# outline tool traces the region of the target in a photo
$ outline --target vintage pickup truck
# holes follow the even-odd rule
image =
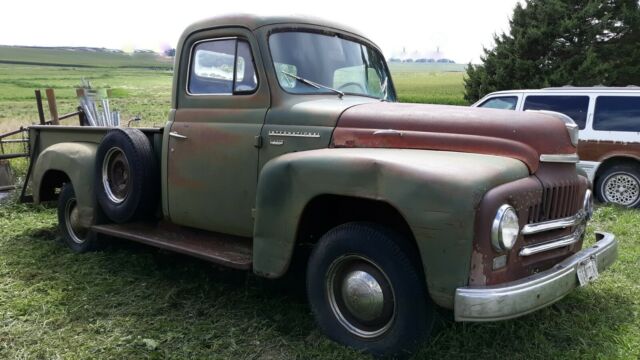
[[[199,22],[186,29],[177,47],[171,111],[165,128],[130,128],[35,126],[30,129],[33,171],[31,186],[35,202],[57,200],[60,226],[64,241],[76,252],[92,250],[109,237],[119,237],[186,254],[269,278],[280,278],[293,268],[292,260],[305,261],[308,298],[319,327],[333,340],[378,355],[397,355],[411,352],[431,333],[437,309],[452,309],[456,321],[493,321],[517,317],[545,307],[599,276],[618,256],[614,235],[597,232],[595,245],[581,250],[587,220],[592,214],[592,195],[588,179],[576,170],[577,127],[552,114],[399,103],[389,71],[380,50],[364,36],[335,24],[302,18],[266,18],[251,16],[226,16]]]

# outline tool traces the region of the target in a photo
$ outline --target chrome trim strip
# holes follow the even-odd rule
[[[269,136],[292,137],[318,138],[320,138],[320,132],[298,131],[276,130],[270,130],[268,133]]]
[[[587,259],[595,258],[599,274],[607,269],[617,258],[617,243],[613,234],[596,232],[597,242],[592,247],[584,249],[559,263],[550,269],[519,280],[499,285],[479,287],[464,287],[456,289],[454,301],[454,312],[456,321],[492,321],[503,320],[518,317],[550,305],[559,300],[576,288],[580,286],[576,275],[579,264]]]
[[[578,155],[574,153],[575,154],[541,154],[539,159],[541,162],[562,163],[578,163],[579,161],[579,157]]]
[[[373,135],[392,135],[403,136],[403,133],[400,131],[393,129],[383,129],[381,130],[377,130],[373,132]]]
[[[584,227],[580,227],[571,234],[551,241],[523,247],[522,248],[518,255],[524,257],[551,250],[571,245],[579,241],[584,232]]]
[[[575,215],[569,217],[537,223],[525,225],[521,230],[521,234],[526,235],[534,234],[551,230],[565,228],[575,226],[582,222],[585,216],[583,210],[579,210]]]

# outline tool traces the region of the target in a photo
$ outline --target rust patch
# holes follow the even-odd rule
[[[576,152],[562,121],[552,116],[538,113],[518,112],[455,106],[389,103],[372,103],[351,107],[342,114],[335,131],[332,146],[337,147],[386,147],[460,151],[512,157],[525,162],[533,174],[539,166],[538,160],[541,154],[572,154]]]
[[[469,284],[473,286],[479,286],[486,285],[487,280],[484,269],[484,264],[489,262],[490,259],[485,260],[485,255],[477,249],[477,244],[473,251],[471,261],[471,268],[470,273]]]
[[[498,208],[505,203],[512,205],[518,212],[521,227],[535,219],[546,219],[531,213],[541,211],[544,200],[545,189],[556,189],[561,185],[565,185],[572,193],[573,198],[564,194],[556,195],[557,199],[553,204],[557,204],[559,209],[549,209],[544,216],[565,215],[557,210],[564,209],[567,213],[574,214],[578,211],[582,204],[581,200],[588,187],[588,182],[585,178],[577,176],[574,164],[542,164],[539,171],[533,176],[502,185],[490,190],[484,197],[476,214],[474,248],[469,280],[470,285],[493,285],[519,279],[550,268],[557,263],[580,250],[582,246],[582,241],[570,246],[522,258],[518,253],[523,246],[552,240],[572,233],[576,229],[572,228],[561,229],[527,236],[520,235],[512,249],[507,254],[507,266],[497,270],[493,270],[492,265],[493,258],[506,253],[496,251],[491,244],[491,226]],[[575,187],[568,187],[568,183]]]
[[[421,149],[451,151],[487,154],[514,158],[524,162],[532,173],[537,170],[539,163],[539,156],[536,150],[524,143],[504,138],[466,134],[410,131],[403,131],[396,134],[375,134],[380,130],[349,128],[337,128],[334,132],[333,147],[365,147]]]

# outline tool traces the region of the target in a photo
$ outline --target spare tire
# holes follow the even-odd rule
[[[117,223],[122,223],[151,215],[157,204],[157,192],[159,179],[156,161],[149,139],[139,129],[119,128],[108,131],[97,149],[95,176],[95,186],[98,202],[107,217]]]

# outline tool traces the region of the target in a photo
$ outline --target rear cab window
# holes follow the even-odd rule
[[[542,110],[559,112],[571,117],[581,130],[585,128],[589,105],[589,96],[583,95],[531,95],[526,97],[524,104],[523,110]]]
[[[517,105],[518,100],[518,96],[501,96],[499,97],[493,97],[488,99],[478,106],[484,108],[500,109],[509,110],[515,110]]]
[[[596,100],[593,122],[593,130],[612,131],[640,132],[640,96],[598,96]]]

